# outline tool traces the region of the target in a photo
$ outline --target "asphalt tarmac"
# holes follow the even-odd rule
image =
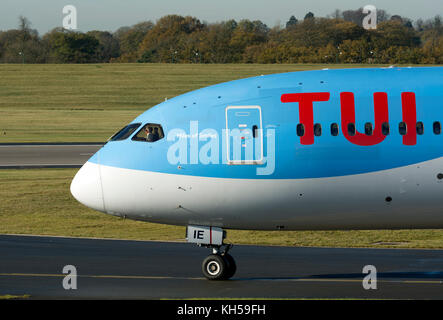
[[[98,151],[102,144],[0,144],[0,169],[45,168],[80,168],[92,155]]]
[[[256,246],[235,246],[230,252],[237,261],[237,274],[229,281],[208,281],[202,277],[201,263],[210,250],[185,243],[60,238],[56,237],[18,236],[0,235],[0,295],[30,295],[30,299],[110,299],[215,298],[277,298],[424,299],[443,299],[443,250],[373,249],[312,248]],[[67,265],[75,266],[77,273],[77,289],[66,290],[63,286],[63,268]],[[363,287],[363,268],[367,265],[375,266],[377,273],[377,288],[368,290]]]

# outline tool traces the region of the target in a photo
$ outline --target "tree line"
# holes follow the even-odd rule
[[[269,27],[259,20],[252,21],[245,19],[240,21],[230,20],[217,23],[205,23],[194,17],[174,15],[164,16],[155,23],[148,21],[142,22],[129,27],[122,27],[113,33],[105,31],[74,32],[56,28],[41,36],[31,27],[31,23],[24,17],[20,17],[18,28],[0,32],[0,63],[108,63],[129,62],[152,63],[324,63],[443,64],[443,25],[440,15],[427,21],[419,20],[415,21],[396,15],[390,15],[383,10],[377,10],[378,25],[376,30],[367,30],[361,27],[364,15],[361,8],[357,10],[337,11],[326,17],[316,17],[311,11],[299,20],[295,16],[291,16],[284,26]]]

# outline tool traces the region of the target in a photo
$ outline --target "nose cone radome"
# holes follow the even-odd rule
[[[89,162],[87,162],[78,172],[74,178],[71,184],[70,190],[75,199],[84,205],[95,210],[105,212],[103,195],[100,174],[99,169],[99,165]]]

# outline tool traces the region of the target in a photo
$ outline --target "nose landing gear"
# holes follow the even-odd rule
[[[227,280],[231,278],[235,274],[236,270],[236,264],[233,258],[228,252],[232,246],[231,244],[226,246],[225,250],[221,253],[220,248],[213,247],[213,254],[209,255],[202,263],[202,271],[205,277],[210,280]]]
[[[231,244],[222,244],[226,234],[221,228],[211,227],[188,226],[187,231],[187,238],[188,242],[195,243],[200,246],[212,249],[212,254],[205,258],[202,264],[202,271],[205,277],[209,280],[228,280],[235,274],[237,267],[234,259],[228,252],[234,246]]]

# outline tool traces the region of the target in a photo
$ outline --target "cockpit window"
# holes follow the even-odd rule
[[[152,142],[150,143],[155,142],[164,138],[164,133],[161,125],[157,124],[146,124],[132,139],[132,140],[137,141]]]
[[[141,123],[133,123],[135,124],[131,124],[125,127],[115,134],[110,138],[110,141],[121,141],[126,139],[131,136],[134,131],[141,126]]]

